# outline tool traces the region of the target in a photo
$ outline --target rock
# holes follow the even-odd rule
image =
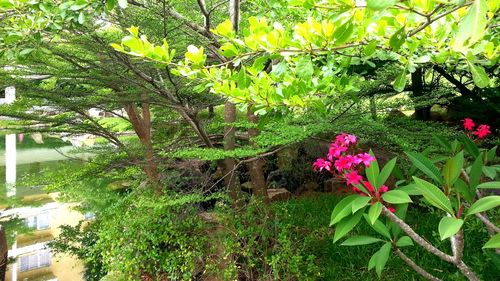
[[[311,181],[309,182],[308,182],[304,184],[304,188],[305,190],[310,192],[315,191],[319,190],[318,189],[318,183],[316,182]]]
[[[283,188],[279,188],[275,189],[268,189],[267,191],[268,197],[270,202],[280,201],[284,201],[289,199],[293,196],[292,195],[287,189]]]

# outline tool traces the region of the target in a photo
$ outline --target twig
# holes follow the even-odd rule
[[[429,280],[436,281],[442,281],[442,280],[434,276],[419,266],[412,260],[407,256],[400,250],[397,248],[395,248],[394,251],[404,262],[414,270],[425,278]]]

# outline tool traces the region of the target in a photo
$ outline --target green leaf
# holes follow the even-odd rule
[[[478,86],[480,88],[484,88],[490,85],[490,80],[485,70],[482,66],[471,63],[473,62],[468,61],[469,68],[471,72],[473,78],[474,84]]]
[[[463,157],[463,151],[459,152],[455,157],[448,159],[448,160],[444,166],[442,172],[445,182],[448,187],[452,187],[455,182],[458,178],[461,172],[463,165],[464,158]]]
[[[238,73],[238,87],[241,89],[245,89],[249,87],[251,83],[251,79],[249,75],[246,72],[246,70],[243,66]]]
[[[382,208],[383,205],[379,202],[375,202],[370,208],[368,213],[369,223],[373,225],[380,215]]]
[[[433,133],[433,137],[439,145],[440,144],[446,151],[450,151],[452,150],[450,142],[447,139],[440,135],[434,134]]]
[[[398,92],[400,92],[404,90],[407,82],[407,65],[398,75],[395,80],[393,84],[393,88]]]
[[[376,159],[370,163],[370,166],[365,169],[365,173],[371,185],[377,190],[378,190],[378,186],[377,181],[380,172],[379,169],[378,161]],[[369,153],[371,155],[374,157],[375,157],[372,150],[370,150]]]
[[[381,171],[377,179],[377,188],[380,188],[387,180],[391,174],[396,162],[397,158],[398,157],[395,157],[386,164]]]
[[[466,136],[462,134],[459,137],[460,142],[464,145],[465,150],[474,157],[478,157],[479,153],[479,150],[476,144],[473,142]]]
[[[497,146],[496,146],[492,148],[487,152],[487,161],[492,161],[494,160],[496,156]]]
[[[482,173],[483,160],[482,159],[483,157],[482,152],[475,160],[471,167],[469,175],[469,185],[474,192],[480,181]]]
[[[396,4],[397,1],[395,0],[367,0],[366,3],[367,3],[367,7],[373,10],[383,10]]]
[[[463,224],[463,220],[461,219],[454,218],[450,217],[443,217],[440,222],[438,228],[441,239],[442,240],[443,240],[450,237],[454,235],[459,231]]]
[[[371,197],[365,196],[360,196],[353,201],[351,205],[352,211],[352,213],[354,213],[358,211],[360,209],[366,206],[371,199]]]
[[[353,215],[345,218],[340,221],[337,225],[335,229],[335,232],[333,241],[334,243],[351,231],[359,222],[363,214],[364,210],[365,209],[361,209]]]
[[[495,196],[490,196],[484,197],[476,201],[469,209],[467,213],[467,216],[477,213],[486,211],[496,207],[500,205],[500,196],[493,195]]]
[[[403,191],[409,195],[422,195],[422,194],[419,189],[416,188],[416,184],[410,184],[405,186],[399,187],[395,190],[399,190]]]
[[[486,243],[485,244],[482,248],[484,249],[488,248],[492,248],[497,249],[495,248],[500,248],[500,233],[494,236]]]
[[[438,208],[450,214],[455,214],[452,207],[450,201],[442,191],[432,183],[426,181],[413,176],[413,178],[416,184],[417,189],[419,189],[424,197],[429,203]]]
[[[374,243],[379,242],[384,240],[382,240],[374,237],[366,236],[353,236],[344,241],[341,245],[344,246],[352,246],[365,245]]]
[[[476,42],[483,37],[486,28],[487,20],[486,18],[487,10],[486,0],[475,0],[473,4],[469,9],[468,12],[461,22],[457,31],[454,43],[453,42],[452,49],[458,52],[468,49],[466,48]]]
[[[412,239],[408,236],[402,236],[397,240],[396,245],[398,247],[412,246],[414,245]]]
[[[354,200],[360,197],[359,195],[351,195],[343,199],[337,204],[332,212],[330,226],[332,226],[333,225],[352,213],[352,210],[351,205]]]
[[[427,158],[421,154],[417,153],[409,152],[405,152],[409,158],[415,166],[417,168],[432,179],[441,184],[442,184],[442,179],[439,171],[437,167]]]
[[[311,78],[314,72],[314,70],[312,62],[310,57],[308,56],[302,56],[298,61],[296,67],[296,75],[300,78],[306,80],[306,81]]]
[[[466,200],[470,202],[473,201],[475,194],[471,188],[461,179],[459,178],[455,183],[454,185],[456,189]]]
[[[402,45],[406,40],[405,26],[403,26],[403,27],[393,34],[390,39],[389,42],[390,47],[396,52],[399,50]]]
[[[386,264],[387,261],[389,257],[389,255],[391,251],[391,244],[392,243],[388,242],[385,244],[370,258],[368,268],[369,270],[375,267],[375,269],[379,277],[381,276],[381,273]]]
[[[372,55],[376,50],[377,48],[377,41],[375,40],[373,40],[365,46],[364,51],[365,55],[368,56]]]
[[[405,220],[407,212],[408,206],[408,204],[400,204],[395,206],[396,211],[394,214],[402,220]],[[391,221],[389,221],[389,227],[394,237],[397,237],[401,231],[401,228],[395,223]]]
[[[391,240],[391,236],[389,230],[381,221],[377,219],[375,222],[376,223],[371,224],[370,220],[368,215],[364,214],[363,215],[365,219],[374,230],[385,237],[386,237]]]
[[[85,21],[85,16],[83,12],[80,12],[78,18],[78,22],[79,24],[83,24]]]
[[[335,43],[339,45],[344,43],[348,41],[353,33],[354,27],[353,23],[352,22],[352,18],[345,23],[336,29],[333,35],[333,37],[336,39]]]
[[[408,203],[412,202],[411,198],[408,195],[408,194],[403,191],[399,190],[391,190],[381,195],[381,197],[384,201],[392,204],[399,204]]]
[[[493,182],[486,182],[478,185],[477,188],[492,189],[500,189],[500,182],[496,181],[491,181]]]
[[[493,167],[487,166],[483,166],[482,169],[483,174],[493,180],[496,178],[496,169]]]

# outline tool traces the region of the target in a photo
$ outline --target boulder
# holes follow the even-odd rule
[[[283,188],[278,188],[274,189],[268,189],[267,191],[268,197],[270,202],[280,201],[284,201],[289,199],[293,196],[292,195],[287,189]]]

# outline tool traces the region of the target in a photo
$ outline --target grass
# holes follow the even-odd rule
[[[275,212],[282,223],[292,225],[296,231],[303,239],[302,245],[305,252],[316,256],[318,265],[322,270],[320,280],[424,280],[395,255],[391,255],[380,279],[379,279],[374,270],[368,271],[367,266],[371,256],[381,245],[374,244],[362,246],[340,246],[340,243],[333,244],[333,229],[328,227],[331,212],[334,206],[341,198],[331,195],[322,194],[315,196],[300,198],[274,204]],[[498,265],[499,256],[490,251],[486,252],[481,249],[482,245],[487,241],[488,236],[481,223],[475,218],[465,224],[465,253],[464,260],[479,276],[481,280],[498,280],[500,269]],[[414,227],[417,232],[445,252],[450,253],[449,240],[441,242],[437,230],[437,226],[441,217],[433,213],[416,205],[410,207],[407,222]],[[443,280],[466,280],[455,267],[428,253],[419,246],[415,245],[411,247],[406,247],[401,250],[413,259],[422,267]],[[350,234],[368,235],[382,238],[363,221]]]

